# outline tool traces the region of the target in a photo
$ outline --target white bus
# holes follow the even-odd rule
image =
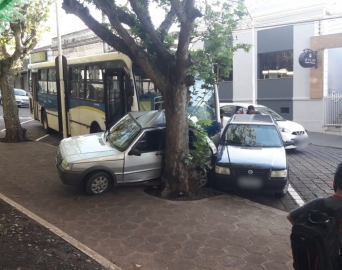
[[[67,59],[64,66],[65,101],[67,136],[73,136],[105,131],[115,123],[129,111],[139,111],[158,110],[162,104],[162,96],[142,70],[131,61],[129,57],[121,53],[115,52]],[[30,110],[32,118],[41,122],[47,134],[52,130],[63,132],[62,114],[59,82],[55,61],[32,64],[28,65],[31,79],[30,84],[32,91],[30,95]],[[220,134],[218,88],[213,86],[213,90],[204,92],[192,91],[198,93],[193,95],[189,113],[197,115],[198,120],[212,121],[211,125],[206,125],[205,128],[211,137]]]
[[[67,120],[67,132],[68,136],[72,136],[97,132],[105,130],[117,121],[129,111],[150,110],[158,109],[161,99],[159,92],[138,67],[133,66],[132,62],[129,57],[121,53],[115,52],[110,53],[67,59],[67,63],[64,71],[65,91],[65,101]],[[32,118],[39,121],[43,124],[45,131],[48,133],[52,130],[63,132],[60,91],[58,76],[56,69],[55,61],[46,62],[31,64],[29,66],[31,81],[30,109]]]

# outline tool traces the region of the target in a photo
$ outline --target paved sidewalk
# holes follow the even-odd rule
[[[166,269],[184,270],[205,269],[268,269],[273,270],[292,269],[291,249],[289,241],[290,225],[286,219],[286,212],[265,206],[231,195],[222,195],[203,200],[187,202],[177,202],[158,199],[145,194],[143,187],[121,187],[101,196],[86,196],[77,188],[65,186],[59,181],[54,162],[56,147],[38,142],[28,142],[16,144],[0,144],[0,151],[2,158],[0,165],[0,192],[9,198],[63,231],[123,269],[161,270]]]
[[[342,148],[342,136],[338,135],[327,134],[315,132],[312,132],[308,131],[309,143],[313,144],[313,145],[329,147],[338,148]]]

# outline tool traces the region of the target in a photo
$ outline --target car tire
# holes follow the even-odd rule
[[[202,169],[198,169],[197,168],[196,173],[198,180],[198,186],[200,187],[204,187],[208,182],[208,174],[206,170]]]
[[[281,198],[285,197],[285,196],[287,193],[289,185],[289,179],[286,184],[282,190],[278,192],[275,192],[276,199],[277,198]]]
[[[42,123],[46,134],[50,134],[51,133],[51,129],[49,127],[48,122],[47,115],[45,111],[43,111],[42,114]]]
[[[3,105],[2,102],[2,97],[0,100],[0,105],[2,106]]]
[[[85,183],[85,189],[87,194],[90,195],[98,195],[102,194],[106,192],[111,188],[112,184],[112,180],[110,176],[107,172],[103,171],[99,171],[101,172],[96,172],[89,175]]]

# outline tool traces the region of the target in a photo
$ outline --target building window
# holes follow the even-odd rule
[[[293,50],[286,50],[288,51],[283,51],[267,53],[260,54],[258,55],[259,61],[260,72],[259,73],[259,79],[273,79],[287,77],[293,77]]]

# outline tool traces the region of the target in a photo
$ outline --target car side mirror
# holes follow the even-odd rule
[[[284,146],[287,147],[285,146],[290,146],[295,144],[294,140],[290,140],[288,141],[284,141]]]
[[[131,149],[128,153],[128,155],[141,156],[141,151],[137,149]]]

